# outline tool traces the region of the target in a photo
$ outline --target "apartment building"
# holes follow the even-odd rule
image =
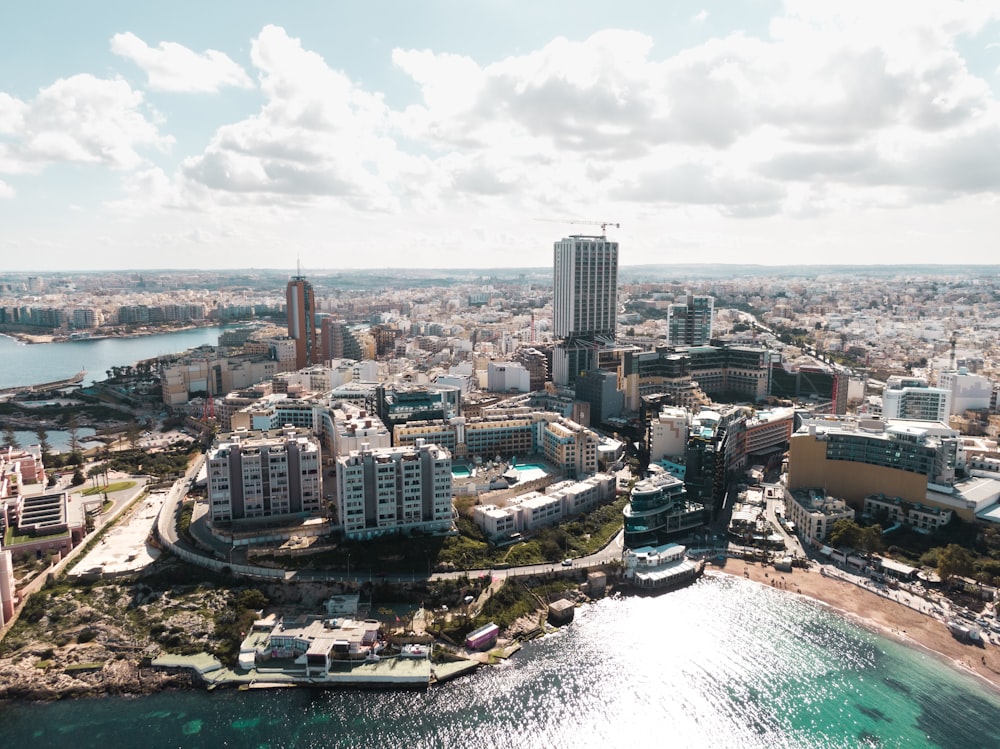
[[[445,533],[453,527],[451,456],[447,450],[436,445],[421,442],[414,446],[372,449],[367,447],[337,457],[337,503],[339,524],[347,538],[361,540],[394,533]]]
[[[820,542],[825,541],[836,522],[842,519],[854,521],[855,511],[844,500],[830,496],[824,491],[813,488],[785,489],[784,495],[785,515],[788,522],[792,523],[801,537]]]
[[[317,513],[322,510],[321,450],[318,441],[304,429],[284,429],[275,431],[236,431],[219,437],[207,456],[208,499],[213,523]]]

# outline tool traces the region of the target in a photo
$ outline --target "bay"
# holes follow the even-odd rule
[[[129,338],[106,338],[38,344],[26,344],[8,336],[0,335],[0,389],[44,383],[72,377],[81,370],[87,371],[84,381],[87,384],[107,378],[107,371],[113,366],[123,366],[161,355],[177,353],[204,344],[216,345],[220,334],[227,326],[212,326]]]
[[[558,632],[528,644],[508,662],[423,692],[313,691],[309,690],[173,692],[135,698],[113,697],[46,704],[0,704],[4,737],[12,746],[85,747],[131,746],[158,747],[455,747],[481,749],[505,747],[606,748],[639,745],[729,749],[867,747],[937,747],[963,749],[1000,746],[1000,700],[990,688],[929,655],[867,631],[815,602],[736,577],[708,577],[689,587],[655,598],[607,599],[577,608],[575,621]]]

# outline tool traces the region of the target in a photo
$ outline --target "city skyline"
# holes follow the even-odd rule
[[[553,241],[572,234],[606,234],[621,245],[621,265],[683,262],[764,264],[994,262],[1000,183],[1000,7],[986,2],[837,3],[718,2],[625,4],[496,2],[467,5],[439,0],[417,6],[303,3],[287,8],[261,3],[78,6],[13,8],[0,34],[0,219],[5,227],[0,246],[8,271],[175,268],[257,268],[348,269],[404,267],[539,267],[548,265]]]

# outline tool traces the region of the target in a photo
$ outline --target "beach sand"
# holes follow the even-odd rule
[[[724,563],[710,565],[707,569],[747,578],[756,582],[812,598],[829,606],[861,625],[911,646],[920,646],[953,663],[957,668],[979,676],[1000,693],[1000,648],[989,643],[978,645],[962,643],[953,637],[942,620],[924,614],[849,582],[821,575],[816,567],[807,569],[796,568],[791,572],[779,572],[772,567],[737,559],[727,559]]]

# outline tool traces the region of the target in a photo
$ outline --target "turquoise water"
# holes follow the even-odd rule
[[[82,369],[87,371],[85,384],[104,379],[112,366],[123,366],[164,354],[171,354],[204,344],[216,345],[224,325],[130,338],[114,338],[85,340],[46,344],[23,344],[12,338],[0,334],[0,388],[44,383],[72,377]]]
[[[465,478],[471,476],[470,471],[467,466],[457,465],[453,464],[451,472],[452,472],[453,477],[461,478]]]
[[[810,601],[738,578],[705,578],[694,585],[659,597],[606,600],[576,609],[576,621],[556,634],[531,643],[506,663],[421,693],[285,690],[273,692],[180,692],[133,699],[115,698],[36,705],[0,705],[4,739],[10,746],[83,747],[386,747],[487,747],[608,748],[634,745],[729,748],[938,747],[969,749],[1000,746],[1000,699],[970,677],[954,671],[923,652],[904,647],[859,628]]]

